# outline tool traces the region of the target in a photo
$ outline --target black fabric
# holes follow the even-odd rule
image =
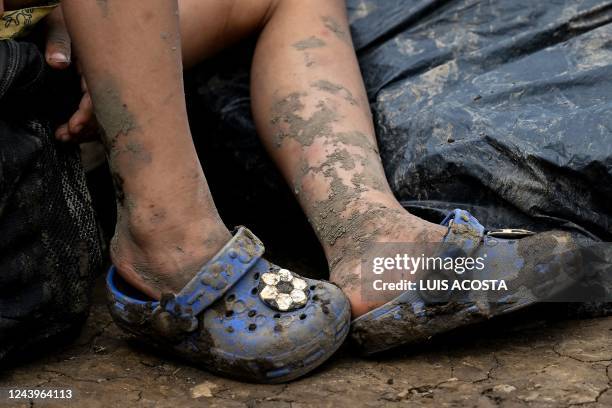
[[[384,166],[393,190],[408,209],[437,223],[448,209],[460,207],[470,211],[484,224],[491,227],[520,227],[539,230],[572,223],[606,240],[612,239],[612,24],[612,2],[608,0],[547,1],[517,0],[347,0],[352,31],[372,108]],[[191,74],[191,116],[197,134],[207,135],[199,140],[211,183],[222,210],[233,207],[230,217],[247,223],[258,218],[270,222],[293,219],[300,214],[285,186],[258,142],[250,113],[249,81],[250,46],[246,46],[197,69]],[[277,232],[288,226],[281,222]]]
[[[41,54],[33,44],[0,40],[0,361],[43,347],[49,342],[72,332],[84,321],[89,309],[93,276],[101,265],[99,236],[76,146],[53,143],[49,122],[53,105],[48,102],[58,95],[51,95],[46,68]]]

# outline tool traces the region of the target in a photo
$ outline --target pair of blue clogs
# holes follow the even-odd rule
[[[121,328],[142,340],[179,356],[208,370],[243,380],[269,383],[284,382],[306,374],[329,358],[342,345],[352,325],[352,337],[365,353],[372,353],[410,342],[422,340],[447,330],[521,308],[550,297],[573,282],[579,272],[566,260],[558,261],[571,250],[573,241],[569,234],[558,232],[535,235],[527,231],[507,230],[488,232],[467,211],[455,210],[442,223],[449,228],[443,243],[453,248],[451,256],[487,256],[487,267],[480,271],[471,272],[470,279],[490,279],[505,280],[508,286],[501,296],[487,297],[487,293],[447,291],[434,299],[418,291],[407,291],[388,303],[350,322],[351,314],[348,300],[339,288],[330,283],[303,278],[263,259],[264,245],[247,228],[239,228],[233,237],[178,294],[165,296],[159,301],[140,300],[131,295],[113,266],[107,277],[111,314]],[[467,279],[465,275],[454,279]]]

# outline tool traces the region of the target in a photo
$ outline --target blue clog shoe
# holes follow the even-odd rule
[[[460,275],[452,271],[424,272],[423,280],[448,280],[448,289],[430,291],[418,287],[414,290],[407,290],[391,301],[359,317],[352,322],[351,337],[363,354],[371,354],[407,344],[422,342],[437,334],[524,308],[535,303],[548,300],[565,291],[580,280],[585,271],[580,258],[580,245],[588,241],[582,237],[562,231],[553,231],[537,234],[524,230],[503,230],[487,231],[469,212],[457,209],[447,216],[442,223],[448,230],[438,255],[455,259],[461,257],[482,258],[485,266]],[[453,281],[461,283],[486,280],[499,282],[503,280],[508,288],[503,290],[492,289],[486,290],[470,290],[468,285],[451,290]]]
[[[164,295],[161,301],[147,301],[132,294],[113,266],[108,273],[107,282],[111,314],[119,327],[145,342],[176,355],[207,370],[229,377],[252,382],[277,383],[292,380],[309,372],[329,358],[342,344],[349,332],[350,314],[349,302],[340,289],[330,283],[303,278],[288,270],[279,267],[263,259],[264,245],[249,229],[241,227],[229,241],[177,295]]]

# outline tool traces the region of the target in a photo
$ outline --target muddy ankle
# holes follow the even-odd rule
[[[394,205],[375,203],[361,204],[361,209],[351,212],[349,217],[340,217],[338,222],[334,229],[341,232],[334,241],[323,243],[331,272],[343,263],[360,259],[367,253],[375,250],[376,244],[383,243],[404,243],[408,244],[441,242],[446,232],[446,227],[428,222],[409,213],[398,204]]]
[[[162,229],[149,226],[143,228],[118,224],[116,232],[111,243],[111,258],[119,274],[131,285],[152,298],[159,299],[162,293],[177,293],[186,285],[201,268],[207,262],[224,246],[232,235],[223,224],[219,222],[185,223],[178,223],[171,229]]]
[[[402,209],[392,209],[373,222],[363,228],[364,233],[350,237],[352,239],[335,242],[335,247],[327,251],[330,268],[330,280],[342,288],[349,299],[352,307],[353,317],[358,317],[378,307],[391,300],[396,296],[391,293],[375,297],[367,296],[366,291],[362,290],[369,280],[362,275],[361,266],[362,259],[369,259],[380,255],[376,254],[377,248],[377,243],[403,243],[413,246],[417,244],[435,244],[441,242],[446,234],[447,228],[437,224],[430,223],[414,216]]]

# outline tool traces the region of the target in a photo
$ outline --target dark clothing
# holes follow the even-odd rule
[[[0,42],[0,360],[45,344],[70,332],[84,321],[89,309],[93,274],[100,267],[101,259],[99,235],[76,145],[59,145],[53,141],[48,114],[53,109],[49,103],[49,78],[43,57],[35,45],[7,40]]]

